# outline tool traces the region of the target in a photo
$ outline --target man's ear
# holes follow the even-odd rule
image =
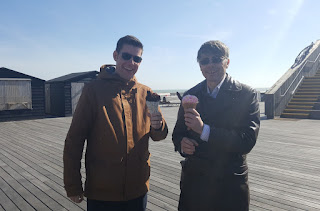
[[[118,58],[118,52],[115,50],[113,53],[113,57],[116,62]]]
[[[226,63],[226,68],[228,68],[230,61],[229,57]]]

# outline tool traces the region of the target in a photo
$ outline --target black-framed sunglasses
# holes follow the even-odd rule
[[[212,57],[212,58],[211,62],[214,63],[220,63],[226,58],[224,57]],[[200,61],[199,60],[200,65],[208,65],[210,63],[210,59],[208,58],[206,58],[204,59]]]
[[[138,56],[134,56],[128,53],[124,52],[121,54],[121,55],[124,60],[131,60],[129,59],[133,58],[133,61],[137,63],[141,63],[142,59],[142,58]]]

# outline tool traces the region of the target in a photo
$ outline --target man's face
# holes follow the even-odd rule
[[[139,59],[142,55],[142,50],[141,48],[126,44],[125,43],[119,53],[115,50],[113,54],[114,59],[116,62],[116,70],[115,72],[122,78],[128,80],[132,79],[137,71],[141,62]]]
[[[200,68],[204,77],[206,78],[208,82],[212,83],[219,84],[223,78],[225,74],[229,64],[229,59],[227,58],[220,59],[218,58],[213,54],[208,53],[204,53],[200,55],[199,63],[200,67]]]

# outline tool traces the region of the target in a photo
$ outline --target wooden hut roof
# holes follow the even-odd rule
[[[48,83],[65,82],[73,82],[85,79],[85,78],[89,78],[98,74],[98,71],[90,71],[86,72],[81,72],[68,74],[57,78],[52,79],[46,82]]]
[[[9,69],[4,67],[0,67],[0,78],[28,78],[36,80],[42,81],[44,82],[45,80],[31,76],[20,72],[18,72],[14,70]]]

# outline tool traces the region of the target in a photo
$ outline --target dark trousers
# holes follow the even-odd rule
[[[248,211],[250,198],[249,193],[249,188],[247,183],[239,184],[232,184],[232,181],[230,184],[226,184],[226,182],[224,186],[215,185],[215,190],[210,191],[206,191],[200,186],[195,187],[193,184],[186,184],[190,187],[193,186],[192,190],[187,190],[181,191],[178,209],[180,211],[242,211]]]
[[[178,211],[183,211],[248,211],[250,199],[248,181],[248,174],[240,175],[230,175],[222,177],[217,177],[215,171],[210,170],[204,162],[194,162],[194,160],[189,160],[188,163],[182,163],[182,171],[180,184],[181,192],[179,202]]]
[[[144,211],[146,210],[147,202],[147,194],[144,195],[138,198],[127,201],[99,201],[97,200],[87,199],[87,210],[90,211]]]

